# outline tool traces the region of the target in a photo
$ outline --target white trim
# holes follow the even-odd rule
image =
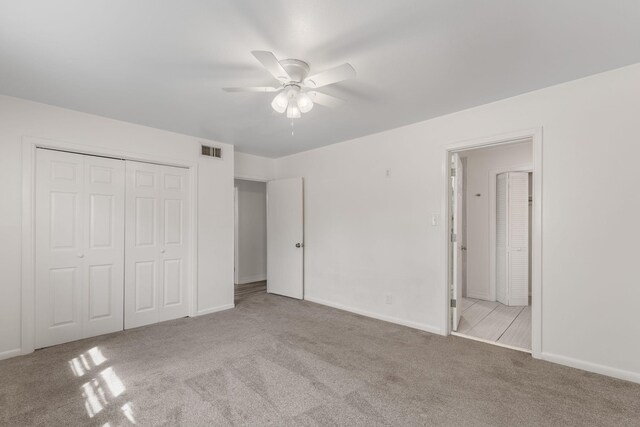
[[[262,281],[266,281],[267,277],[266,273],[262,273],[260,274],[249,276],[245,276],[238,279],[237,284],[245,284]]]
[[[197,210],[198,190],[197,186],[198,178],[198,167],[196,162],[190,161],[176,161],[170,158],[85,145],[37,137],[23,136],[22,141],[22,263],[21,290],[21,354],[27,354],[33,352],[35,348],[35,288],[34,277],[35,265],[34,252],[35,220],[34,216],[35,178],[35,170],[36,148],[43,148],[66,151],[87,155],[93,155],[180,167],[189,169],[190,184],[191,223],[190,227],[191,239],[191,270],[189,274],[189,316],[197,315],[197,299],[198,287],[197,276],[198,216]]]
[[[489,171],[489,252],[489,301],[496,301],[496,273],[495,269],[496,239],[496,182],[498,174],[509,172],[533,172],[533,165],[529,162],[528,164],[518,165],[493,169]]]
[[[467,289],[467,298],[480,299],[480,300],[491,301],[491,299],[490,295],[483,294],[470,292]]]
[[[8,359],[14,357],[18,356],[22,354],[23,354],[21,349],[17,347],[17,349],[8,350],[3,352],[0,352],[0,360]]]
[[[225,305],[219,306],[207,309],[201,310],[196,313],[196,316],[200,316],[218,312],[226,310],[235,308],[235,304],[227,304]]]
[[[443,255],[443,272],[444,296],[443,300],[444,308],[441,334],[446,335],[451,334],[450,296],[449,273],[449,232],[450,226],[449,207],[449,186],[450,168],[449,157],[452,152],[475,148],[495,146],[527,140],[533,140],[533,172],[534,176],[533,193],[532,268],[532,354],[533,358],[539,358],[542,351],[542,241],[542,151],[543,131],[542,127],[537,128],[528,129],[471,140],[461,141],[444,145],[442,152],[442,196],[441,217],[445,219],[441,237],[441,251]]]
[[[243,175],[239,174],[241,175],[234,175],[234,179],[250,181],[261,182],[267,182],[273,180],[273,178],[269,179],[264,177],[255,176],[247,175]]]
[[[540,353],[540,359],[547,361],[590,372],[637,383],[640,383],[640,373],[610,367],[573,358],[545,352]]]
[[[506,348],[512,350],[523,352],[529,354],[532,352],[526,349],[494,341],[484,339],[465,334],[452,331],[451,334],[452,335],[472,340],[480,342],[494,345],[500,347]]]
[[[319,304],[346,311],[367,317],[392,323],[431,333],[442,335],[442,330],[434,326],[402,319],[391,316],[383,315],[360,309],[348,306],[313,297],[305,296],[305,300],[310,302]]]
[[[239,191],[238,187],[234,185],[234,284],[239,284],[239,233]]]

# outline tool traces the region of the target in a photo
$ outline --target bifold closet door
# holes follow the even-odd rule
[[[496,299],[503,304],[513,306],[528,306],[528,297],[529,271],[528,264],[529,256],[528,251],[529,241],[528,228],[529,224],[528,183],[529,177],[527,172],[510,172],[497,175],[496,180],[497,185],[496,190]]]
[[[188,315],[188,287],[190,262],[189,257],[189,178],[187,169],[129,161],[126,161],[126,244],[125,287],[125,328],[132,328]]]
[[[116,331],[123,329],[124,231],[124,181],[125,173],[123,161],[41,149],[36,152],[35,239],[36,275],[35,279],[36,307],[36,330],[35,343],[38,348]]]

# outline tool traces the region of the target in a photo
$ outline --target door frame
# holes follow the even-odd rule
[[[495,264],[496,248],[496,185],[497,175],[509,172],[524,172],[533,173],[533,165],[531,163],[509,167],[498,168],[489,171],[489,258],[489,298],[496,301],[496,268]],[[531,247],[533,242],[530,242]]]
[[[533,199],[532,222],[532,340],[531,354],[535,358],[541,358],[542,348],[542,228],[542,198],[543,166],[542,162],[543,146],[543,127],[537,127],[477,139],[460,141],[444,145],[442,152],[442,174],[443,180],[441,201],[442,201],[441,216],[446,219],[441,235],[441,252],[444,256],[443,263],[444,315],[443,324],[444,335],[452,335],[450,296],[450,261],[449,253],[451,220],[450,185],[451,172],[450,157],[452,153],[471,149],[492,147],[531,140],[533,147]]]
[[[238,187],[234,185],[234,286],[239,283],[239,203],[238,201],[239,191]]]
[[[172,158],[142,154],[106,148],[90,146],[68,142],[37,137],[23,136],[21,140],[22,144],[22,201],[21,258],[22,262],[21,271],[21,343],[20,354],[27,354],[35,351],[35,209],[35,167],[37,148],[71,152],[76,154],[106,157],[115,159],[136,161],[184,168],[189,170],[190,190],[189,194],[191,211],[189,232],[191,236],[190,253],[190,269],[188,277],[189,283],[188,287],[189,316],[197,316],[197,249],[198,245],[197,202],[198,190],[197,186],[198,166],[196,162],[188,161],[177,161]]]
[[[268,179],[263,177],[251,176],[242,176],[244,175],[234,173],[234,290],[239,281],[239,211],[238,188],[235,184],[235,180],[258,182],[262,182],[266,184],[274,178]],[[268,205],[268,194],[266,194],[265,209],[265,213]],[[266,185],[265,186],[265,194],[266,192]]]

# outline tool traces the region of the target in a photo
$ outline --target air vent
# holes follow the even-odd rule
[[[222,156],[222,149],[218,147],[214,147],[202,145],[201,148],[201,154],[204,156],[212,157],[217,158],[221,158]]]

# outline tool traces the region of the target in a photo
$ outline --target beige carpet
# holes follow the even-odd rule
[[[571,426],[640,425],[640,386],[532,359],[526,354],[455,337],[446,338],[304,302],[261,293],[248,296],[236,309],[192,319],[182,319],[40,350],[30,355],[0,362],[0,425],[29,425],[177,425],[435,425],[500,426],[544,425]]]

